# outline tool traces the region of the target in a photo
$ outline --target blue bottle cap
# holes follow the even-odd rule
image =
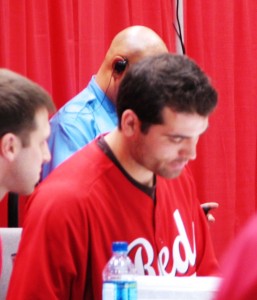
[[[128,243],[123,241],[118,241],[120,242],[113,242],[112,245],[112,251],[115,252],[127,252],[128,250]]]

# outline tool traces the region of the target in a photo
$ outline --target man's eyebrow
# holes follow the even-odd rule
[[[167,137],[172,138],[181,138],[186,139],[191,137],[189,136],[188,136],[180,134],[166,134]]]
[[[167,133],[166,136],[172,138],[179,138],[188,139],[192,138],[192,136],[188,136],[183,134],[177,133],[170,133],[172,134]],[[207,130],[209,127],[209,125],[208,125],[205,130],[198,135],[199,136],[203,135]]]

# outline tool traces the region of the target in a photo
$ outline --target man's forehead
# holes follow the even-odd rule
[[[206,130],[208,126],[209,122],[209,118],[205,116],[200,116],[199,114],[195,113],[187,113],[177,112],[167,107],[165,107],[162,112],[163,120],[163,124],[169,127],[173,128],[173,130],[178,131],[186,131],[200,134]]]

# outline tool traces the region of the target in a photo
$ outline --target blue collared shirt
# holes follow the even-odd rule
[[[117,116],[115,106],[97,84],[94,76],[93,76],[87,87],[72,99],[65,104],[50,120],[51,130],[51,134],[49,140],[49,147],[52,157],[51,161],[43,166],[42,178],[45,178],[52,170],[78,150],[90,142],[100,134],[110,131],[116,127],[117,123]]]

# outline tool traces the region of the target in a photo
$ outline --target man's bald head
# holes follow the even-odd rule
[[[146,57],[162,54],[168,52],[167,46],[158,34],[150,28],[138,25],[126,28],[118,33],[113,39],[104,59],[96,75],[96,82],[105,93],[111,101],[115,103],[118,89],[121,80],[130,66]],[[118,61],[119,62],[126,60],[125,68],[120,71],[115,67]]]
[[[116,55],[122,56],[128,59],[131,64],[136,62],[144,57],[168,52],[167,47],[164,42],[161,38],[156,32],[149,28],[144,26],[132,26],[123,30],[116,35],[113,40],[107,53],[106,58],[107,60]]]

